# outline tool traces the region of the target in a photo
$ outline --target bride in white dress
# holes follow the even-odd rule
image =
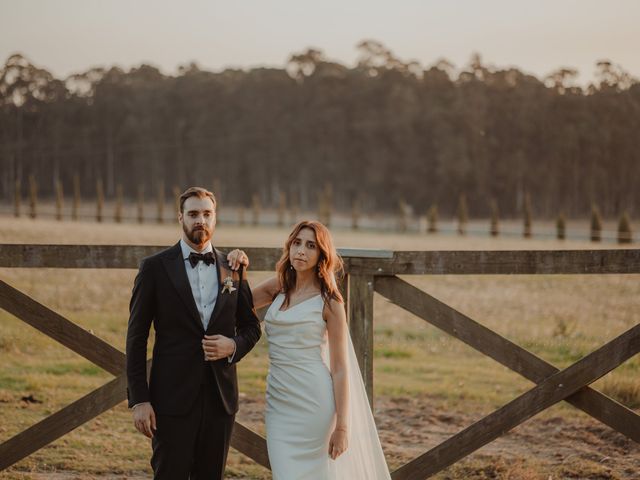
[[[268,452],[274,480],[367,480],[390,479],[389,473],[369,405],[348,330],[343,300],[336,282],[336,274],[342,270],[342,262],[335,250],[329,230],[317,221],[304,221],[296,225],[288,238],[277,266],[277,276],[262,283],[252,290],[256,307],[270,305],[265,317],[265,328],[268,341],[270,366],[267,381],[265,418]]]

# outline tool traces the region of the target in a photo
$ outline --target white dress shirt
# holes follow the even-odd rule
[[[193,249],[181,238],[180,244],[187,274],[190,283],[192,294],[196,304],[201,321],[206,332],[214,308],[217,300],[219,285],[217,274],[216,266],[213,262],[210,266],[201,261],[194,268],[189,261],[189,256],[191,252],[205,254],[203,253],[213,252],[215,258],[215,253],[210,242],[207,245],[202,251],[198,252]],[[230,364],[233,360],[237,346],[234,340],[234,349],[232,354],[227,358]]]
[[[214,263],[208,265],[201,260],[194,268],[189,261],[189,256],[191,252],[205,254],[214,250],[209,242],[204,249],[199,252],[190,247],[182,238],[180,244],[185,267],[191,288],[192,293],[204,328],[206,331],[217,299],[218,291],[218,282],[216,266]]]

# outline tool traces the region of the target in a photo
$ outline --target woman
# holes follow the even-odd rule
[[[342,270],[342,262],[334,247],[330,233],[324,225],[315,221],[302,221],[296,225],[287,240],[276,269],[276,276],[262,283],[252,290],[255,307],[270,305],[265,316],[265,329],[268,341],[270,365],[267,381],[265,418],[268,452],[274,480],[390,479],[349,334],[343,301],[335,278]]]

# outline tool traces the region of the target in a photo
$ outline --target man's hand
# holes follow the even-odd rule
[[[235,349],[235,341],[222,335],[205,335],[202,344],[205,356],[205,360],[210,361],[228,357],[234,353]]]
[[[240,265],[244,265],[247,269],[249,266],[249,259],[245,252],[239,249],[235,249],[227,255],[227,261],[231,269],[235,271],[239,269]]]
[[[156,417],[153,408],[149,402],[145,402],[136,405],[133,409],[133,418],[136,429],[149,438],[153,438],[154,434],[153,433],[156,429]]]

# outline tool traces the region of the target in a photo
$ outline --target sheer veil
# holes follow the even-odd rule
[[[391,479],[379,438],[371,409],[368,400],[354,348],[350,335],[348,335],[348,377],[350,410],[349,415],[349,442],[347,451],[331,463],[335,480],[387,480]]]

